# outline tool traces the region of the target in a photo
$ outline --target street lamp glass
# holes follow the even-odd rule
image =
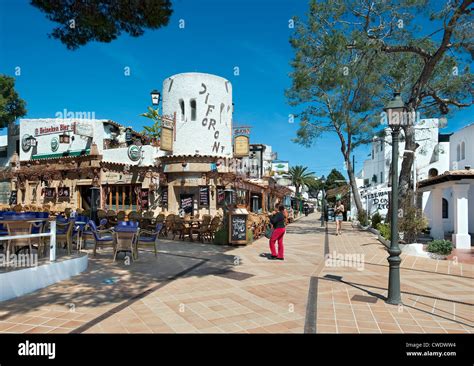
[[[398,127],[405,124],[406,114],[406,107],[403,101],[399,92],[395,92],[393,98],[388,102],[384,108],[384,110],[387,114],[388,124],[391,127]]]
[[[155,89],[149,94],[151,94],[152,100],[152,104],[154,105],[158,105],[160,102],[161,95],[160,92]]]

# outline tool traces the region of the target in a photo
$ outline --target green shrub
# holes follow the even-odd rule
[[[367,214],[365,210],[360,210],[362,211],[358,211],[357,215],[357,219],[362,226],[367,226],[368,224],[368,218]]]
[[[428,227],[428,223],[426,219],[423,215],[422,210],[417,208],[413,204],[413,200],[412,195],[408,195],[404,202],[402,212],[401,210],[402,215],[399,219],[398,227],[399,231],[404,233],[404,241],[408,243],[412,243],[416,241],[421,232]]]
[[[380,216],[379,212],[377,212],[372,216],[371,223],[371,227],[376,229],[381,222],[382,220],[381,214]]]
[[[451,254],[453,248],[452,243],[451,241],[447,240],[433,240],[428,244],[427,251],[433,253],[435,253],[443,255],[447,255]]]
[[[391,239],[391,228],[389,223],[384,223],[386,224],[380,223],[377,225],[377,229],[380,233],[380,234],[384,239],[389,240]]]
[[[224,226],[215,233],[213,244],[223,245],[227,245],[229,244],[228,237],[228,232],[226,228]]]
[[[247,243],[250,244],[253,242],[253,234],[252,230],[247,230]]]

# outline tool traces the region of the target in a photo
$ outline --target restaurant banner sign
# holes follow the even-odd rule
[[[41,127],[35,128],[35,136],[54,134],[65,132],[73,132],[74,130],[74,124],[60,124],[58,125],[51,125],[47,127]]]
[[[199,205],[202,206],[209,206],[209,187],[207,186],[200,186],[199,189]]]

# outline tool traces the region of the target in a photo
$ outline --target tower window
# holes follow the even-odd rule
[[[465,158],[465,144],[464,140],[461,144],[461,160],[464,160]]]
[[[193,99],[190,101],[191,115],[191,120],[194,121],[196,120],[196,101],[197,100]]]
[[[179,101],[181,114],[181,121],[184,121],[185,113],[185,107],[184,102],[181,98]]]

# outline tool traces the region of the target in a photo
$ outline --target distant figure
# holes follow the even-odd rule
[[[284,249],[283,238],[286,230],[285,227],[285,222],[286,220],[284,212],[285,212],[285,208],[282,204],[278,207],[278,211],[275,211],[270,220],[274,230],[269,242],[271,253],[271,257],[268,259],[279,260],[284,260]],[[276,240],[278,243],[278,253],[276,252],[275,245]]]
[[[342,235],[341,230],[343,218],[343,213],[345,210],[344,206],[340,200],[338,200],[334,209],[335,218],[336,222],[336,235]]]

